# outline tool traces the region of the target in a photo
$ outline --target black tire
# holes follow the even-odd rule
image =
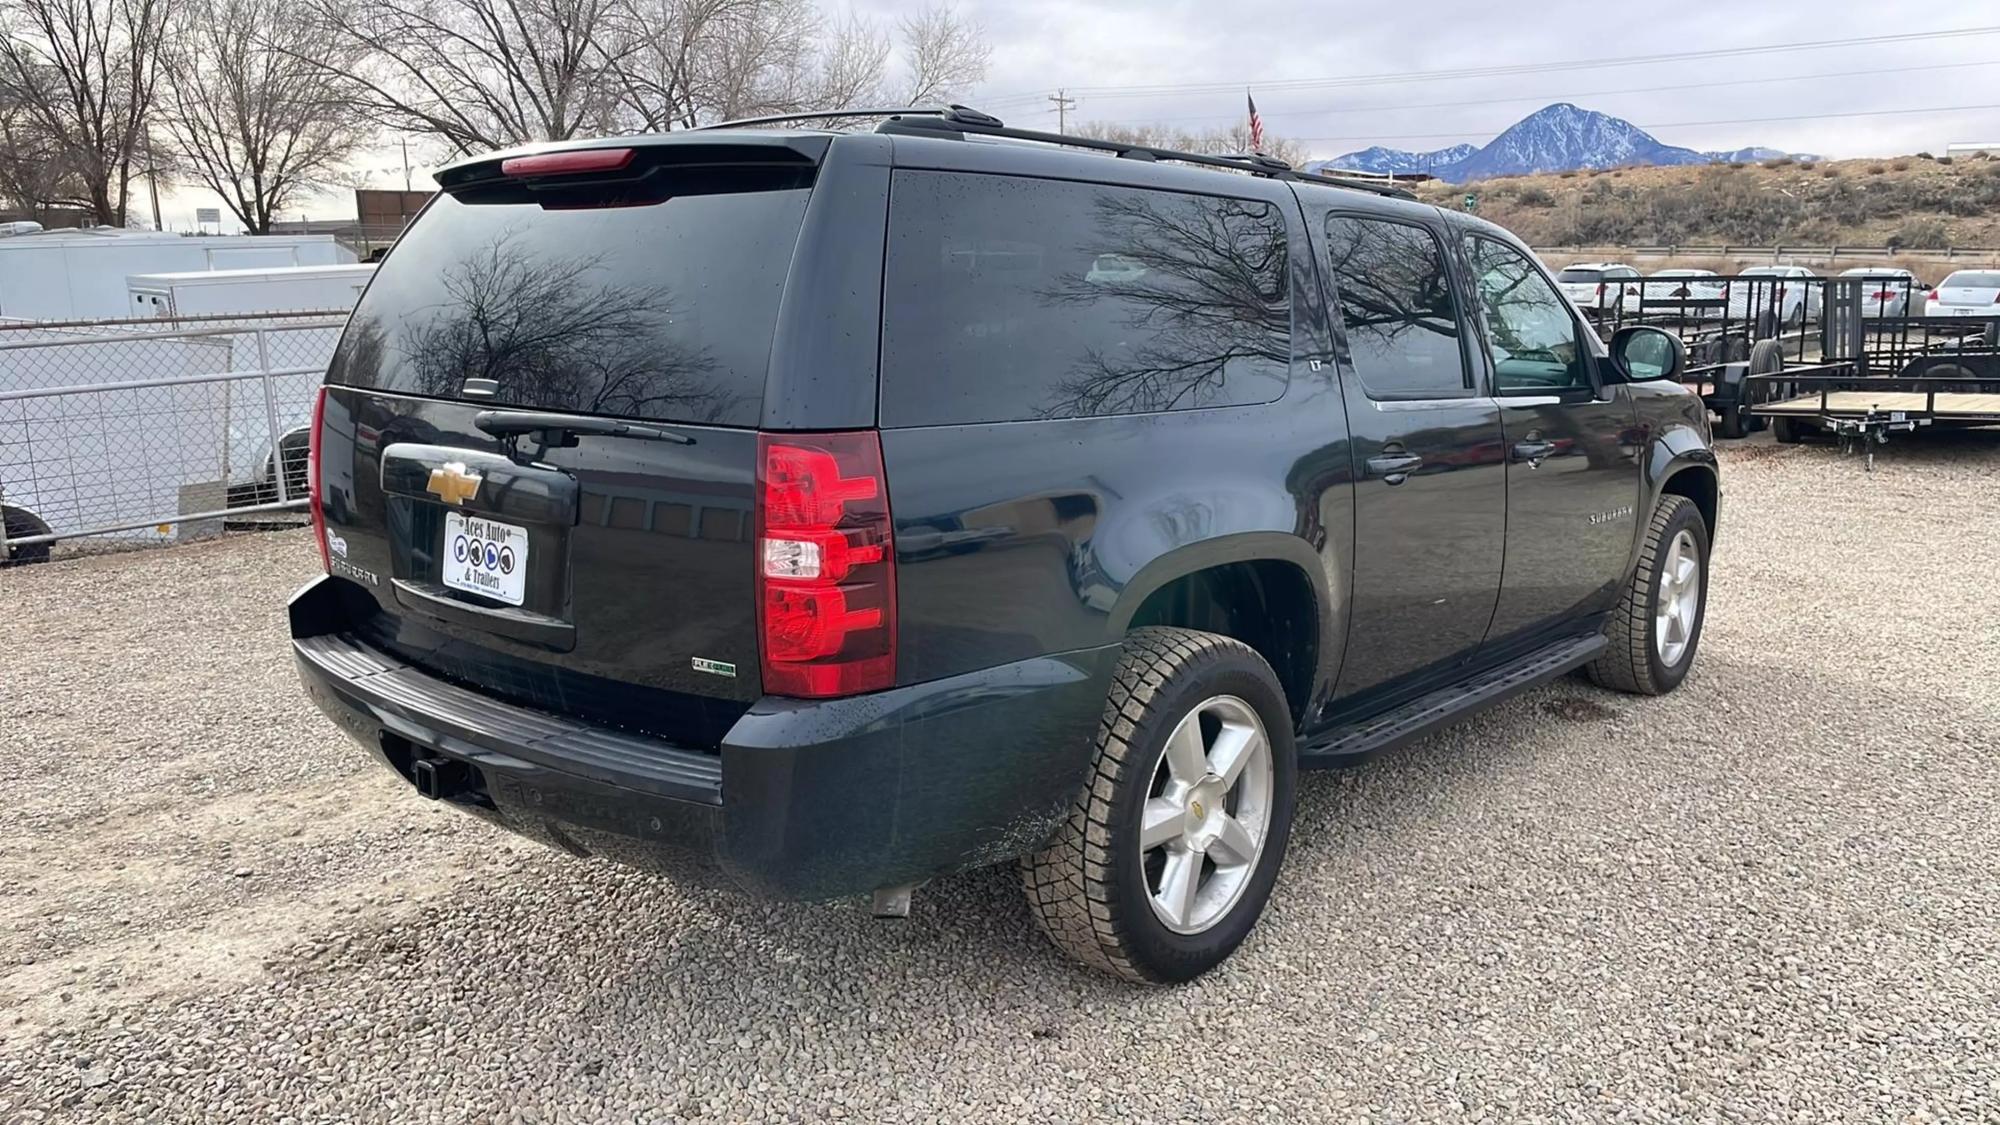
[[[1751,349],[1751,342],[1742,335],[1731,335],[1723,341],[1723,357],[1722,362],[1742,362],[1747,360]]]
[[[1776,336],[1778,325],[1775,313],[1769,309],[1765,309],[1758,312],[1755,317],[1752,335],[1755,340],[1762,341]]]
[[[1799,444],[1804,438],[1809,424],[1796,419],[1773,415],[1770,419],[1770,427],[1775,441],[1781,444]]]
[[[1733,401],[1722,406],[1719,412],[1720,420],[1718,432],[1721,437],[1733,439],[1743,438],[1748,434],[1747,421],[1750,416],[1745,412],[1740,404]]]
[[[1264,908],[1285,853],[1296,797],[1296,756],[1289,708],[1275,675],[1255,650],[1224,636],[1177,628],[1143,628],[1128,634],[1099,727],[1090,780],[1049,845],[1020,861],[1024,889],[1037,924],[1060,950],[1087,965],[1135,982],[1178,982],[1193,979],[1226,959],[1247,937]],[[1139,830],[1148,801],[1161,796],[1168,738],[1198,707],[1227,698],[1248,706],[1262,724],[1270,750],[1268,817],[1260,851],[1246,869],[1232,903],[1197,933],[1175,932],[1154,911],[1152,879],[1166,877],[1148,865],[1168,862],[1169,848],[1142,849]],[[1196,880],[1213,879],[1205,856],[1193,859]],[[1243,807],[1229,794],[1230,806],[1210,806],[1232,813]]]
[[[1984,346],[1988,348],[1993,348],[2000,345],[2000,321],[1988,321],[1982,330],[1981,339]]]
[[[47,524],[31,512],[11,505],[0,505],[0,521],[4,521],[5,537],[10,542],[15,539],[47,534],[51,531]],[[22,547],[9,547],[7,558],[0,558],[0,567],[45,562],[50,556],[51,544],[47,541]]]
[[[1660,498],[1651,515],[1639,562],[1606,627],[1609,643],[1601,655],[1586,668],[1590,678],[1600,686],[1634,694],[1659,695],[1673,691],[1682,682],[1696,657],[1705,616],[1709,547],[1708,529],[1697,506],[1687,496],[1667,495]],[[1693,619],[1682,648],[1671,664],[1665,660],[1655,634],[1659,627],[1656,615],[1664,560],[1670,556],[1670,548],[1683,533],[1688,534],[1698,566]]]

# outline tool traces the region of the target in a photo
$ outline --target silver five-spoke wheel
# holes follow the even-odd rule
[[[1140,826],[1142,860],[1152,909],[1164,926],[1183,934],[1201,933],[1229,913],[1250,882],[1268,837],[1273,801],[1273,770],[1271,744],[1258,714],[1240,698],[1225,695],[1210,698],[1189,712],[1170,735],[1155,770]]]
[[[1688,649],[1702,602],[1701,595],[1702,576],[1699,550],[1690,531],[1683,529],[1675,535],[1661,564],[1655,608],[1655,642],[1661,663],[1669,668],[1678,665]]]

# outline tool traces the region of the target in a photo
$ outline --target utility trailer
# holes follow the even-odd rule
[[[1605,340],[1622,327],[1645,324],[1677,334],[1688,348],[1689,360],[1681,378],[1719,420],[1717,431],[1722,437],[1739,438],[1764,426],[1763,420],[1748,410],[1743,383],[1749,376],[1782,370],[1787,363],[1802,364],[1822,351],[1827,322],[1825,279],[1765,272],[1728,276],[1719,275],[1650,277],[1624,283],[1639,290],[1634,308],[1622,303],[1582,309]]]
[[[1865,311],[1867,297],[1860,282],[1830,282],[1819,361],[1794,368],[1756,372],[1743,379],[1744,410],[1771,426],[1775,440],[1790,444],[1824,432],[1840,439],[1845,449],[1866,451],[1871,470],[1875,448],[1886,443],[1892,433],[2000,425],[2000,311],[1989,317],[1876,316]]]

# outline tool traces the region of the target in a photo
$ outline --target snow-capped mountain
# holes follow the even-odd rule
[[[1459,144],[1431,151],[1416,152],[1376,146],[1323,161],[1309,162],[1306,166],[1309,170],[1362,171],[1383,174],[1399,174],[1429,172],[1458,163],[1477,151],[1477,145]]]
[[[1815,154],[1796,153],[1760,146],[1752,146],[1745,148],[1727,151],[1709,151],[1704,153],[1711,161],[1719,163],[1755,163],[1776,159],[1787,158],[1801,162],[1816,162],[1823,158]]]
[[[1664,143],[1626,120],[1565,103],[1555,103],[1525,117],[1484,146],[1458,145],[1432,152],[1412,152],[1376,146],[1316,163],[1334,169],[1403,173],[1426,172],[1450,183],[1504,176],[1639,164],[1668,165],[1760,161],[1789,155],[1774,149],[1753,147],[1730,151],[1703,152]],[[1801,154],[1794,159],[1815,159]]]
[[[1575,169],[1606,168],[1630,164],[1692,164],[1709,162],[1707,155],[1690,149],[1667,145],[1625,120],[1562,102],[1544,108],[1516,123],[1470,157],[1450,168],[1447,178],[1457,181]]]

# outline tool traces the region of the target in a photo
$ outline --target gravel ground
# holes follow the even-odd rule
[[[304,704],[284,650],[280,605],[316,564],[298,531],[0,573],[0,810],[0,1119],[11,1120],[1121,1120],[2000,1120],[2000,537],[2000,434],[1899,442],[1870,473],[1826,447],[1729,449],[1725,514],[1701,663],[1678,695],[1644,702],[1565,680],[1363,769],[1306,776],[1291,857],[1265,921],[1233,962],[1197,984],[1167,991],[1129,988],[1063,963],[1034,934],[1010,872],[979,872],[923,888],[907,923],[872,922],[859,904],[772,905],[548,852],[406,794]]]

